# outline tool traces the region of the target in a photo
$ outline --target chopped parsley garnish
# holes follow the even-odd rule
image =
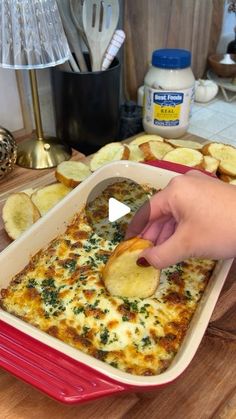
[[[100,301],[101,300],[96,299],[98,300],[94,300],[96,301],[92,304],[89,304],[88,307],[90,309],[95,309],[98,305]]]
[[[109,255],[105,254],[98,254],[96,255],[97,259],[101,260],[103,263],[106,263],[109,257]]]
[[[52,278],[46,278],[48,279],[44,279],[42,282],[42,287],[50,287],[55,288],[55,286],[54,279]]]
[[[151,345],[151,340],[149,336],[145,336],[147,337],[142,338],[143,346],[144,347]]]
[[[84,307],[80,306],[81,307],[74,307],[73,310],[74,314],[76,314],[76,315],[81,313],[84,312]]]
[[[149,317],[149,312],[147,311],[147,307],[151,306],[149,305],[151,304],[144,304],[141,308],[139,312],[145,315],[144,317],[147,318]]]
[[[54,311],[52,314],[57,317],[61,312],[65,311],[65,307],[63,306],[59,296],[60,287],[57,289],[55,285],[55,282],[53,278],[48,278],[43,280],[41,284],[42,288],[41,295],[43,302],[46,306],[52,306],[48,308],[50,312],[52,312],[51,307],[53,307]]]
[[[89,327],[85,325],[83,327],[83,336],[86,336],[89,331],[90,331],[90,327]]]
[[[109,364],[115,368],[118,368],[118,363],[113,361],[114,362],[112,362]]]
[[[109,330],[105,327],[103,331],[101,332],[100,337],[101,343],[106,344],[108,342],[109,336],[110,335]]]
[[[77,265],[77,261],[73,259],[67,261],[62,265],[66,268],[70,270],[70,272],[76,271],[75,270]]]
[[[83,246],[83,250],[86,252],[90,252],[92,250],[92,246],[91,246],[88,244],[84,244]]]
[[[50,305],[55,307],[59,304],[58,297],[58,291],[52,290],[46,288],[46,289],[43,290],[41,295],[44,303],[46,304],[44,305]]]
[[[130,301],[126,298],[124,297],[122,298],[124,302],[127,307],[128,310],[132,312],[137,312],[138,314],[139,310],[138,305],[139,301],[138,300]]]
[[[30,278],[26,286],[28,288],[35,288],[38,284],[36,280],[34,279],[36,278]]]
[[[89,256],[89,263],[91,267],[97,267],[97,265],[95,259],[91,256]]]
[[[187,299],[192,300],[192,295],[190,291],[188,289],[187,291],[186,289],[185,294],[187,298]]]

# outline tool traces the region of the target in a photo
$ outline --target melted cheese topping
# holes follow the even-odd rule
[[[107,259],[118,243],[122,240],[127,223],[131,215],[124,216],[121,222],[109,223],[107,219],[108,209],[107,203],[110,196],[122,201],[128,205],[132,204],[134,210],[140,206],[154,190],[146,188],[147,193],[142,193],[127,182],[121,182],[110,186],[84,210],[76,215],[64,234],[52,241],[49,246],[34,256],[24,270],[14,277],[9,287],[1,292],[2,296],[0,304],[2,308],[72,346],[129,373],[140,375],[155,375],[165,370],[173,359],[187,330],[189,323],[214,267],[214,262],[207,260],[189,260],[162,271],[159,287],[155,295],[147,299],[114,297],[108,294],[101,279],[101,271]],[[92,227],[96,221],[96,230]]]

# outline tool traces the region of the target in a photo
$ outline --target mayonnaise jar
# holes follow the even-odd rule
[[[144,98],[143,125],[144,129],[147,133],[156,134],[166,138],[176,138],[182,136],[188,129],[191,108],[194,98],[194,90],[195,80],[191,68],[191,55],[190,51],[179,49],[161,49],[153,52],[152,57],[152,65],[146,75],[144,81]]]

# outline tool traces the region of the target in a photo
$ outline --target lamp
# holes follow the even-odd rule
[[[17,154],[17,163],[21,166],[28,168],[42,169],[56,166],[62,161],[70,158],[71,154],[71,149],[54,137],[45,137],[43,133],[38,92],[36,73],[36,69],[45,68],[58,65],[63,63],[69,59],[71,55],[57,6],[56,0],[0,0],[0,66],[4,68],[19,69],[25,69],[29,70],[34,115],[36,130],[36,137],[19,143]]]

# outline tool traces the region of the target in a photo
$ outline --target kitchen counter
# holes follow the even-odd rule
[[[81,419],[92,418],[131,419],[160,418],[177,419],[224,418],[231,419],[236,418],[236,283],[236,262],[234,262],[212,316],[205,335],[195,356],[189,367],[175,382],[151,392],[129,393],[108,397],[84,404],[71,406],[63,405],[51,399],[3,370],[0,371],[0,393],[1,419],[28,419],[77,418]],[[6,198],[10,193],[32,187],[44,186],[55,181],[53,169],[40,171],[33,170],[16,167],[14,171],[0,182],[0,211]],[[0,252],[11,242],[3,228],[2,220],[0,220]],[[80,153],[74,152],[73,159],[85,159]]]

